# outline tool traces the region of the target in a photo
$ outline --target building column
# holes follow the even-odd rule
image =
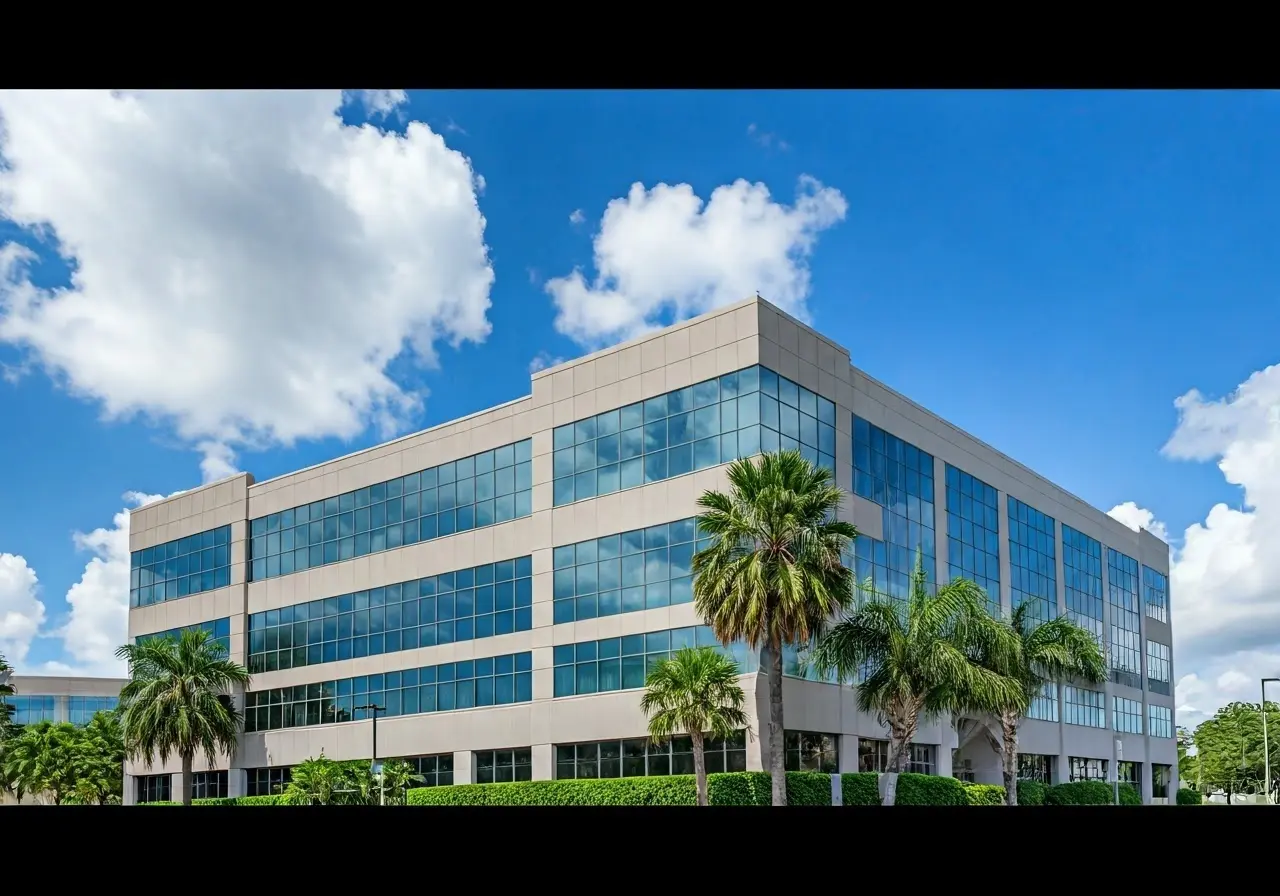
[[[191,782],[180,772],[175,772],[170,775],[170,790],[171,794],[170,798],[172,801],[181,803],[183,800],[183,795],[189,787]]]
[[[1011,531],[1008,510],[1008,494],[997,489],[998,541],[998,555],[1000,582],[999,602],[1003,612],[1010,615],[1012,609],[1012,583],[1010,535]]]
[[[123,774],[122,795],[122,805],[131,806],[136,804],[136,793],[137,787],[135,775]]]
[[[453,752],[453,764],[454,784],[474,784],[473,755],[471,751]]]
[[[532,780],[539,781],[547,781],[555,779],[555,754],[554,745],[549,744],[536,744],[531,747],[532,773]]]
[[[227,792],[228,796],[233,798],[247,796],[247,772],[245,769],[233,768],[228,769],[228,788]]]
[[[1151,805],[1154,795],[1153,779],[1154,765],[1150,760],[1149,741],[1148,743],[1147,761],[1142,763],[1139,775],[1140,781],[1140,789],[1143,805]]]
[[[859,738],[855,735],[838,735],[838,770],[842,774],[858,772],[859,752]]]

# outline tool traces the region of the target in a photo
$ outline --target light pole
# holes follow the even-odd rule
[[[1272,801],[1270,778],[1269,748],[1268,729],[1266,710],[1266,700],[1265,687],[1268,682],[1280,682],[1278,678],[1261,678],[1261,689],[1262,701],[1261,705],[1264,742],[1264,790],[1266,802],[1271,805]]]
[[[369,710],[372,714],[372,748],[373,756],[370,768],[379,776],[380,797],[379,805],[385,805],[385,790],[377,759],[377,741],[376,734],[378,713],[385,711],[385,707],[370,702],[370,704],[353,707],[357,710]]]
[[[1122,740],[1118,737],[1114,739],[1114,752],[1113,793],[1114,804],[1119,806],[1119,786],[1120,764],[1123,754],[1123,749]]]

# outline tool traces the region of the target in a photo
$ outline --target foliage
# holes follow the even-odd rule
[[[1009,668],[1013,663],[1006,655],[1018,649],[1010,629],[988,616],[984,591],[972,581],[957,578],[934,592],[927,581],[919,552],[911,578],[910,592],[905,602],[874,594],[870,581],[863,590],[874,595],[820,638],[811,660],[819,673],[836,673],[841,681],[854,682],[862,674],[858,694],[859,710],[883,717],[890,731],[891,743],[888,771],[900,772],[906,765],[910,743],[918,728],[920,717],[948,713],[996,712],[1021,698],[1021,684],[992,668]],[[990,661],[991,668],[977,661],[979,656]]]
[[[59,805],[76,790],[80,753],[78,747],[83,735],[81,731],[69,723],[43,721],[25,727],[5,745],[5,777],[12,785],[20,800],[26,794],[48,794],[55,805]]]
[[[248,670],[228,658],[225,649],[203,630],[186,630],[177,638],[155,638],[120,647],[116,655],[127,663],[129,680],[121,692],[120,706],[126,751],[135,758],[152,764],[157,756],[162,764],[175,754],[182,762],[183,780],[187,782],[181,800],[186,806],[191,803],[190,782],[194,756],[203,751],[212,766],[219,751],[232,754],[243,718],[228,696],[234,686],[248,684]]]
[[[969,805],[969,801],[964,785],[955,778],[913,773],[899,774],[897,786],[896,804],[901,805],[934,806],[960,806]]]
[[[408,790],[425,782],[425,778],[418,774],[408,762],[402,759],[391,759],[383,762],[381,776],[371,802],[383,802],[387,805],[404,805]]]
[[[1062,806],[1079,805],[1111,805],[1114,801],[1112,786],[1102,781],[1079,781],[1059,783],[1048,788],[1045,797],[1045,804]]]
[[[736,662],[709,647],[680,649],[672,658],[660,661],[648,674],[640,708],[649,718],[648,730],[655,743],[661,743],[678,734],[688,733],[692,741],[699,805],[709,805],[705,759],[705,737],[708,733],[719,739],[729,738],[734,732],[748,727],[750,721],[744,709],[746,697],[738,681],[739,669]]]
[[[1041,782],[1028,780],[1018,780],[1017,785],[1017,797],[1018,805],[1027,806],[1040,806],[1046,803],[1047,786]]]
[[[1176,805],[1201,805],[1203,801],[1203,796],[1199,791],[1191,788],[1180,788],[1176,794]]]
[[[782,649],[787,645],[812,643],[834,615],[847,609],[852,600],[853,574],[842,561],[857,533],[852,524],[835,519],[842,495],[828,470],[813,467],[798,451],[786,451],[736,461],[728,467],[729,492],[708,491],[699,498],[698,532],[710,539],[710,545],[693,558],[695,607],[723,645],[742,640],[752,650],[759,649],[769,688],[769,749],[773,805],[785,805],[782,685]]]
[[[1003,806],[1006,801],[1005,789],[1002,785],[979,784],[964,784],[965,792],[969,805],[982,806]]]
[[[1195,730],[1193,740],[1196,749],[1195,768],[1198,787],[1203,790],[1221,789],[1229,794],[1262,792],[1265,775],[1262,722],[1260,704],[1234,702],[1219,709],[1213,717],[1200,724]],[[1269,746],[1273,771],[1280,760],[1280,749],[1276,742],[1280,737],[1280,706],[1268,700]],[[1273,779],[1273,786],[1280,781]]]
[[[12,675],[14,670],[7,662],[4,656],[0,653],[0,706],[0,745],[5,740],[10,731],[13,709],[13,705],[7,702],[7,698],[14,696],[16,692],[16,688],[7,677]]]
[[[1123,806],[1142,806],[1142,798],[1139,788],[1129,783],[1121,782],[1118,787],[1119,804]]]
[[[376,785],[368,762],[357,761],[337,762],[322,754],[318,757],[308,758],[292,769],[290,782],[281,796],[281,802],[286,805],[326,806],[331,805],[366,805],[377,800]]]
[[[1070,679],[1090,683],[1101,683],[1107,676],[1106,658],[1096,636],[1065,615],[1039,622],[1036,616],[1037,601],[1024,601],[1014,608],[1006,625],[1002,624],[1013,637],[984,642],[977,657],[982,665],[1020,683],[1019,691],[995,715],[1000,726],[1003,781],[1007,804],[1017,805],[1018,726],[1046,684],[1063,682]],[[987,646],[993,644],[998,648],[989,652]]]
[[[96,713],[80,733],[76,746],[76,758],[77,778],[75,792],[81,803],[101,805],[116,804],[122,802],[123,766],[126,754],[119,714],[114,711]]]
[[[279,795],[259,795],[255,796],[193,799],[192,806],[281,806],[290,805]],[[147,806],[182,806],[180,802],[166,801],[139,804]]]
[[[874,773],[848,773],[842,775],[842,805],[847,806],[880,806],[880,800],[878,782],[878,775]]]

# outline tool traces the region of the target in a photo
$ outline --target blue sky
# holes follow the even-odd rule
[[[821,330],[849,348],[856,365],[1104,510],[1133,501],[1126,521],[1165,526],[1178,550],[1173,607],[1179,703],[1190,713],[1250,691],[1240,682],[1280,671],[1280,611],[1267,593],[1269,536],[1279,534],[1280,373],[1263,371],[1280,359],[1280,186],[1276,97],[1262,93],[491,92],[262,96],[193,94],[130,98],[0,92],[8,140],[0,143],[0,242],[26,246],[31,256],[0,252],[0,471],[0,644],[23,671],[109,670],[109,643],[124,631],[118,572],[125,493],[170,494],[235,468],[264,479],[528,393],[531,361],[569,358],[633,330],[751,292],[788,297]],[[684,186],[715,207],[715,222],[675,214],[677,194],[628,195],[634,184]],[[262,351],[243,355],[214,336],[257,330]],[[68,284],[59,245],[84,277],[70,295],[42,291]],[[763,218],[743,211],[763,197],[731,184],[765,184],[771,197]],[[608,321],[580,313],[607,301],[629,313]],[[403,340],[436,345],[433,368]],[[615,279],[595,284],[602,263]]]

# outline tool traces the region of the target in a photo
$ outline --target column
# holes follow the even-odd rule
[[[555,779],[555,766],[554,745],[549,744],[536,744],[531,747],[532,773],[532,779],[538,781],[551,780]]]
[[[1011,552],[1009,540],[1011,530],[1008,512],[1008,494],[997,489],[998,537],[1000,588],[999,601],[1004,614],[1009,614],[1012,610],[1012,595]]]
[[[247,770],[233,767],[228,770],[228,787],[227,794],[229,798],[242,797],[247,795]]]
[[[474,757],[471,751],[453,752],[454,784],[467,784],[474,783],[474,772],[473,767]]]
[[[1067,782],[1069,775],[1069,757],[1065,749],[1066,737],[1065,684],[1060,683],[1057,687],[1059,743],[1059,750],[1054,769],[1052,784]],[[1055,568],[1058,611],[1059,615],[1067,615],[1067,606],[1065,588],[1064,548],[1062,534],[1062,522],[1055,520],[1054,530]]]
[[[855,735],[842,735],[838,736],[838,769],[841,774],[858,772],[858,746],[859,738]]]

